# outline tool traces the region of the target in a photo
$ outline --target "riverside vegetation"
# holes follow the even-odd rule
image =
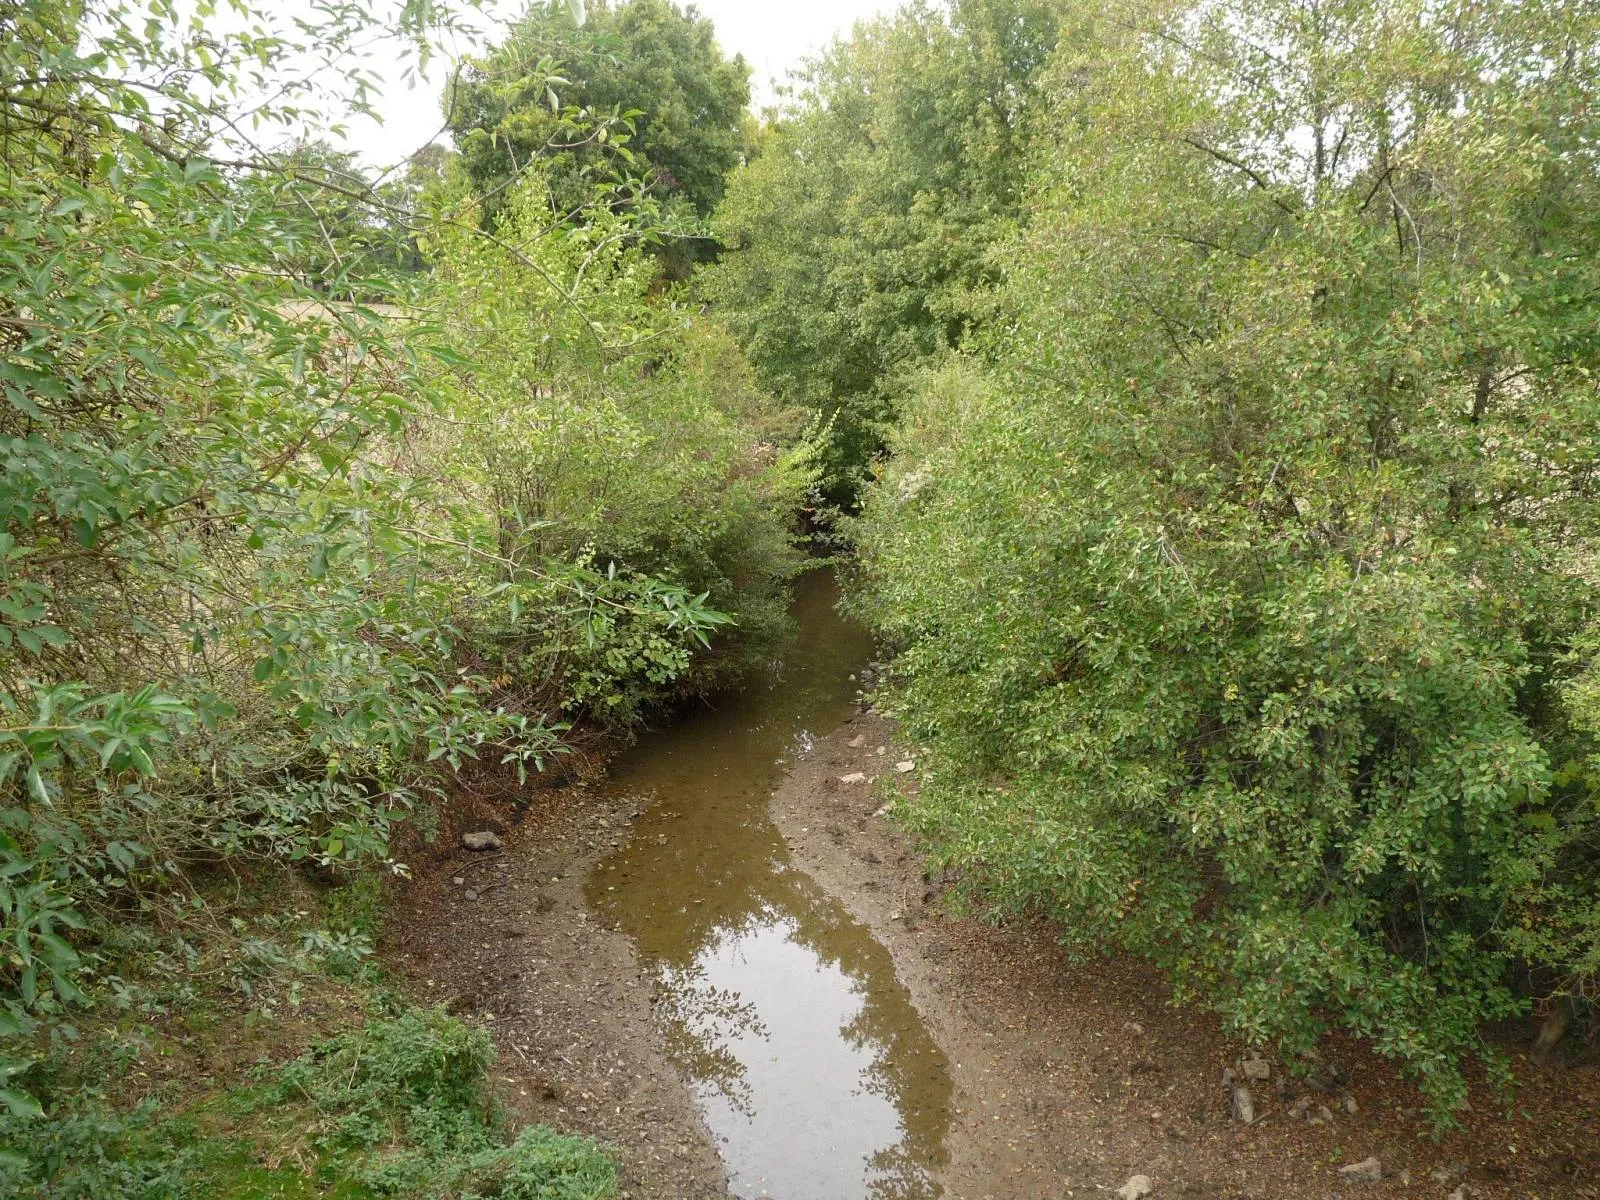
[[[929,748],[911,821],[980,906],[1048,914],[1072,946],[1148,955],[1249,1041],[1306,1053],[1330,1025],[1349,1028],[1413,1071],[1441,1124],[1467,1100],[1465,1063],[1481,1059],[1503,1081],[1506,1061],[1483,1031],[1538,1004],[1553,1034],[1600,989],[1600,546],[1595,133],[1600,9],[1590,4],[1500,4],[958,0],[947,12],[914,4],[835,49],[756,161],[734,175],[717,221],[731,252],[707,282],[766,383],[832,413],[855,435],[832,459],[870,484],[851,532],[861,552],[857,609],[898,650],[896,702],[909,736]]]
[[[1441,1125],[1461,1110],[1472,1062],[1509,1078],[1493,1027],[1529,1013],[1586,1014],[1600,983],[1600,619],[1597,615],[1597,5],[1285,0],[976,0],[910,5],[838,42],[762,124],[748,118],[748,74],[698,17],[662,0],[533,6],[493,48],[454,71],[440,118],[453,143],[380,177],[301,131],[374,103],[365,46],[420,69],[472,11],[424,1],[335,0],[301,23],[265,7],[124,0],[0,0],[0,347],[0,1189],[58,1197],[284,1194],[605,1197],[615,1185],[604,1148],[539,1129],[507,1131],[487,1088],[488,1036],[399,996],[371,955],[405,827],[425,834],[461,772],[536,776],[585,728],[623,738],[641,718],[738,680],[783,628],[802,511],[858,548],[854,604],[898,654],[887,696],[926,753],[908,820],[981,909],[1048,914],[1074,946],[1147,955],[1244,1037],[1294,1055],[1343,1025],[1413,1071]],[[188,1077],[151,1070],[166,1057],[200,1063]]]
[[[813,437],[803,417],[758,390],[738,348],[662,280],[662,251],[699,233],[629,107],[576,101],[570,79],[587,59],[610,61],[615,37],[557,12],[563,46],[519,67],[541,138],[512,185],[475,176],[456,157],[420,156],[403,177],[372,179],[326,145],[291,140],[324,109],[362,111],[372,85],[360,52],[374,40],[418,68],[460,15],[432,4],[330,4],[299,24],[267,6],[15,0],[0,4],[0,84],[6,169],[0,221],[0,458],[0,787],[0,1193],[59,1196],[302,1193],[592,1198],[609,1194],[614,1171],[600,1148],[533,1129],[506,1143],[485,1086],[488,1036],[390,996],[370,956],[381,903],[360,898],[402,867],[393,841],[405,822],[426,830],[455,773],[475,767],[530,777],[565,751],[574,725],[625,735],[639,717],[735,678],[786,619],[785,585],[800,561],[791,530],[813,482]],[[742,64],[724,63],[728,140],[742,137],[746,89]],[[265,1103],[262,1140],[219,1133],[215,1116]],[[277,1022],[307,1055],[249,1070]],[[638,11],[709,46],[706,27],[658,3]],[[159,1061],[188,1054],[204,1064],[159,1086]],[[462,93],[501,78],[491,61],[460,72]]]

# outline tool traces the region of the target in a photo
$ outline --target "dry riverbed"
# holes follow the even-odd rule
[[[941,1184],[957,1200],[1113,1195],[1135,1175],[1147,1176],[1156,1196],[1288,1200],[1334,1197],[1600,1198],[1600,1081],[1592,1067],[1530,1071],[1510,1113],[1481,1098],[1469,1131],[1435,1142],[1426,1135],[1415,1091],[1388,1065],[1344,1041],[1329,1046],[1326,1073],[1313,1083],[1289,1079],[1275,1063],[1270,1081],[1253,1083],[1257,1121],[1246,1127],[1231,1118],[1221,1072],[1246,1053],[1201,1012],[1169,1007],[1160,976],[1136,963],[1072,964],[1041,926],[994,927],[945,915],[942,888],[926,880],[915,847],[879,811],[889,796],[915,788],[916,773],[897,774],[893,726],[883,718],[862,714],[812,747],[775,792],[771,809],[795,859],[891,952],[896,973],[949,1061],[956,1093]],[[519,1118],[591,1135],[615,1146],[622,1160],[624,1195],[642,1200],[706,1200],[727,1195],[725,1172],[683,1079],[668,1059],[652,1016],[651,984],[628,937],[604,925],[585,903],[584,880],[600,859],[631,837],[637,801],[579,785],[542,793],[523,821],[487,805],[462,807],[407,891],[391,952],[418,990],[495,1029],[502,1091]],[[505,848],[485,856],[458,849],[462,830],[488,828],[504,834]],[[1378,1182],[1346,1181],[1337,1168],[1371,1157],[1382,1163]]]

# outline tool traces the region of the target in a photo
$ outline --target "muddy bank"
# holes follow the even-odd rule
[[[878,813],[887,796],[915,789],[915,773],[898,775],[893,764],[915,756],[896,752],[891,722],[864,714],[820,741],[776,791],[771,808],[796,861],[885,945],[918,1010],[952,1065],[955,1112],[942,1184],[957,1200],[1008,1200],[1110,1194],[1137,1173],[1150,1176],[1158,1196],[1272,1200],[1354,1197],[1446,1197],[1465,1184],[1464,1197],[1600,1197],[1600,1080],[1592,1070],[1531,1070],[1509,1114],[1480,1097],[1468,1131],[1434,1142],[1420,1118],[1417,1093],[1391,1066],[1343,1039],[1331,1040],[1326,1057],[1339,1071],[1312,1084],[1290,1080],[1274,1065],[1274,1079],[1255,1086],[1258,1120],[1249,1128],[1233,1122],[1219,1076],[1246,1048],[1222,1035],[1215,1021],[1191,1008],[1172,1008],[1159,973],[1132,961],[1073,965],[1044,927],[995,928],[945,916],[941,888],[928,881],[910,840]],[[1342,1181],[1337,1167],[1377,1156],[1385,1178],[1373,1184]],[[1318,1125],[1294,1114],[1302,1101]]]
[[[596,1138],[615,1147],[621,1161],[622,1197],[638,1200],[720,1200],[727,1196],[725,1170],[679,1074],[663,1054],[652,1018],[652,996],[628,937],[600,923],[588,909],[583,885],[598,859],[628,839],[637,807],[590,784],[538,796],[538,805],[519,823],[486,808],[458,819],[459,825],[503,830],[506,844],[499,854],[483,855],[456,849],[460,828],[446,829],[440,841],[443,852],[405,889],[388,954],[419,997],[445,1003],[453,1013],[485,1022],[496,1034],[500,1091],[519,1123],[543,1123]]]

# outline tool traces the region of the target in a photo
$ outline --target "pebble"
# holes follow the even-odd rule
[[[1154,1183],[1148,1175],[1138,1174],[1129,1178],[1126,1184],[1116,1192],[1124,1200],[1140,1200],[1154,1191]]]
[[[865,773],[861,772],[853,772],[839,777],[839,783],[850,785],[855,785],[867,782],[867,777]]]
[[[1352,1115],[1358,1112],[1359,1106],[1356,1100],[1353,1096],[1346,1096],[1343,1101],[1343,1108],[1346,1113]]]
[[[1379,1182],[1383,1177],[1381,1162],[1375,1157],[1370,1157],[1360,1162],[1339,1167],[1339,1175],[1345,1180],[1357,1182]]]
[[[914,761],[907,760],[895,763],[895,771],[900,774],[907,774],[915,771],[916,765]]]
[[[1264,1058],[1253,1057],[1244,1061],[1241,1065],[1245,1079],[1252,1082],[1260,1082],[1267,1081],[1271,1076],[1270,1064]]]
[[[483,852],[497,850],[503,848],[503,842],[499,835],[491,831],[484,831],[470,832],[462,834],[461,843],[465,849],[476,852]]]
[[[1249,1088],[1242,1086],[1233,1087],[1231,1095],[1231,1112],[1234,1120],[1247,1125],[1253,1124],[1255,1120],[1255,1113],[1252,1094]]]
[[[859,734],[848,743],[849,747],[855,749],[860,749],[865,745],[866,739],[865,734]]]

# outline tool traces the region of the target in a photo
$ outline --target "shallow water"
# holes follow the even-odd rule
[[[739,1197],[785,1200],[912,1200],[941,1194],[932,1177],[942,1163],[953,1098],[948,1066],[896,978],[888,951],[792,861],[766,803],[790,763],[851,714],[856,685],[849,677],[868,661],[872,647],[866,631],[837,614],[832,576],[817,571],[799,582],[795,604],[798,635],[750,687],[662,732],[648,736],[615,766],[610,787],[646,805],[631,844],[601,861],[587,885],[592,906],[632,936],[655,985],[656,1011],[671,1056],[688,1077]]]

